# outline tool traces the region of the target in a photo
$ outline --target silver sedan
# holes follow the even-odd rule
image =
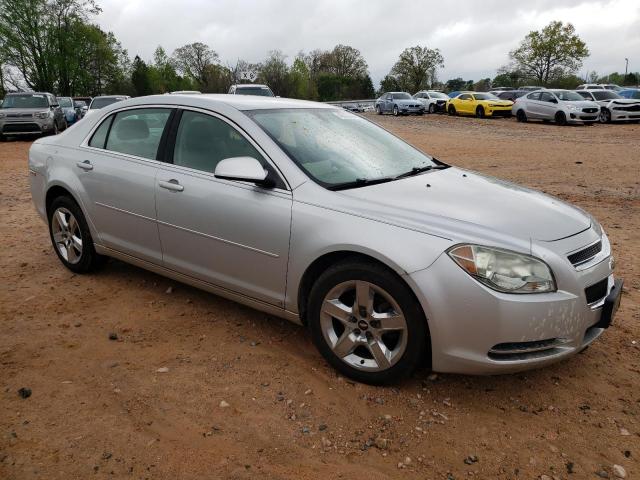
[[[611,248],[603,229],[590,215],[555,198],[492,178],[448,165],[420,151],[362,117],[329,105],[285,99],[222,95],[162,95],[125,100],[103,108],[62,135],[36,140],[29,152],[31,190],[35,206],[48,225],[54,250],[65,267],[80,274],[97,269],[108,255],[307,326],[322,356],[341,373],[366,383],[393,382],[427,362],[435,371],[480,374],[511,372],[549,364],[581,351],[609,327],[620,300],[621,280],[614,280]]]

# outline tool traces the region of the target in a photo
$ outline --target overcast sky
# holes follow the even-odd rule
[[[328,49],[341,42],[359,49],[366,60],[375,85],[386,75],[404,48],[417,45],[439,48],[444,56],[446,66],[438,73],[441,80],[457,77],[476,80],[495,76],[496,69],[507,63],[507,55],[529,31],[539,29],[553,20],[572,22],[591,52],[579,74],[594,70],[601,74],[625,70],[625,57],[629,58],[629,71],[640,71],[640,0],[579,1],[575,0],[528,0],[521,2],[506,0],[437,0],[379,0],[182,0],[170,2],[159,0],[97,0],[103,11],[96,19],[103,29],[113,31],[132,57],[137,54],[149,62],[156,47],[161,44],[169,54],[178,46],[198,41],[208,44],[219,54],[222,63],[235,65],[238,58],[259,63],[271,49],[279,49],[292,60],[299,50]]]

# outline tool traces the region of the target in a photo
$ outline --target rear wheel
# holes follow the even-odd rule
[[[600,123],[610,123],[611,121],[611,113],[608,109],[604,108],[603,108],[600,113],[599,118]]]
[[[68,196],[62,196],[55,199],[50,206],[48,215],[50,236],[52,243],[60,261],[70,270],[76,273],[85,273],[94,270],[102,264],[105,257],[96,253],[91,235],[83,213],[75,201]]]
[[[517,121],[524,123],[528,120],[525,112],[523,112],[525,111],[521,109],[517,111],[516,115]]]
[[[428,109],[428,113],[432,114],[435,113],[435,106],[433,103],[429,105]]]
[[[451,105],[449,105],[448,110],[448,114],[452,116],[456,116],[457,114],[455,106]]]
[[[410,374],[418,366],[428,349],[428,331],[422,308],[404,282],[383,266],[356,259],[332,267],[319,276],[311,291],[309,305],[309,325],[315,345],[327,361],[340,372],[358,381],[374,384],[388,383]]]
[[[555,122],[559,125],[563,126],[567,124],[567,121],[565,113],[561,111],[560,111],[556,113],[555,118]]]
[[[380,115],[382,115],[382,111],[380,105],[376,105],[375,109],[377,114]]]
[[[478,106],[476,110],[476,117],[480,118],[484,118],[485,116],[485,111],[483,107],[482,106]]]

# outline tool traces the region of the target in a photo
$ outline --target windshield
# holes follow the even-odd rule
[[[596,100],[604,100],[617,99],[622,98],[621,96],[613,91],[594,91],[592,93]]]
[[[328,109],[276,109],[245,112],[316,182],[328,188],[360,181],[368,182],[396,176],[420,167],[437,167],[436,163],[428,156],[371,122],[344,110]]]
[[[565,101],[583,101],[584,99],[581,95],[575,92],[570,91],[558,90],[556,90],[550,91],[557,96],[560,100]]]
[[[237,87],[236,90],[236,94],[240,95],[244,95],[265,96],[272,97],[274,96],[272,92],[269,88],[261,87]]]
[[[123,99],[121,98],[109,97],[111,98],[94,98],[90,106],[91,109],[99,109],[117,102]]]
[[[67,97],[58,97],[58,104],[62,107],[68,108],[72,108],[73,106],[71,98]]]
[[[428,92],[431,97],[434,98],[449,98],[446,94],[439,92]]]
[[[499,98],[493,94],[489,93],[476,93],[474,95],[477,101],[478,100],[499,100]]]
[[[412,99],[411,95],[410,95],[407,93],[395,93],[393,94],[392,95],[393,99]]]
[[[33,94],[27,94],[23,95],[10,95],[6,96],[0,108],[5,109],[14,108],[18,109],[23,108],[48,108],[48,102],[45,95]]]
[[[75,108],[76,107],[85,107],[86,105],[87,104],[83,101],[74,101]]]

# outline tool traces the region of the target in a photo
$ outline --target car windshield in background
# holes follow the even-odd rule
[[[575,92],[569,91],[564,91],[552,90],[551,92],[557,96],[560,100],[565,101],[583,101],[584,99],[581,95]]]
[[[87,104],[83,101],[75,101],[74,104],[75,107],[85,107],[86,105]]]
[[[594,91],[592,93],[596,100],[606,100],[624,98],[620,96],[620,95],[613,91]]]
[[[329,189],[347,188],[351,183],[360,183],[364,185],[410,172],[414,169],[426,169],[439,166],[431,158],[371,122],[344,110],[328,109],[278,109],[276,110],[257,110],[245,112],[314,180]]]
[[[478,100],[498,100],[500,99],[496,96],[490,93],[478,93],[474,95],[477,101]]]
[[[93,109],[100,109],[106,106],[110,105],[119,101],[123,99],[119,98],[95,98],[91,104],[90,108]]]
[[[410,95],[406,93],[394,93],[393,96],[394,99],[412,99],[411,95]]]
[[[428,92],[431,97],[434,98],[441,98],[446,99],[450,98],[445,94],[440,92]]]
[[[4,109],[15,108],[48,108],[48,103],[46,97],[43,95],[36,95],[12,95],[6,96],[0,108]]]
[[[242,88],[236,88],[236,94],[241,95],[266,96],[271,97],[274,96],[271,90],[267,88],[251,88],[246,87]]]
[[[58,97],[58,102],[61,107],[68,108],[72,108],[73,106],[71,98],[65,97]]]

